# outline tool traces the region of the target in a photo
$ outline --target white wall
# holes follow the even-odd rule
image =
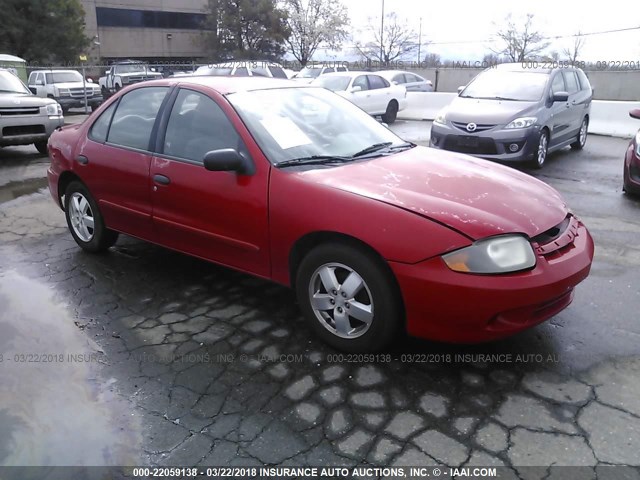
[[[640,121],[632,118],[628,114],[631,109],[640,107],[640,101],[635,102],[613,101],[603,101],[595,100],[592,104],[589,133],[625,137],[632,137],[640,128]],[[407,94],[408,108],[398,113],[399,119],[416,120],[433,120],[439,111],[451,102],[458,95],[454,93],[431,92],[433,93],[411,92]]]

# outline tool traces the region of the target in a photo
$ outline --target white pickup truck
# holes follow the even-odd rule
[[[99,78],[99,83],[103,96],[107,97],[112,94],[118,91],[122,88],[132,84],[148,80],[162,78],[162,74],[149,67],[146,63],[135,61],[124,61],[113,64],[106,72],[106,76]]]
[[[91,80],[87,80],[83,82],[83,77],[78,71],[72,70],[35,70],[30,73],[28,80],[28,86],[32,93],[40,97],[51,98],[57,101],[61,106],[65,114],[71,108],[84,107],[86,89],[86,98],[87,106],[93,109],[97,108],[104,100],[99,87],[93,84]]]
[[[370,72],[348,72],[326,73],[313,80],[312,85],[317,85],[333,91],[339,95],[346,98],[372,116],[381,116],[383,122],[390,124],[395,122],[398,112],[406,108],[407,104],[407,92],[405,87],[393,84],[378,74]]]

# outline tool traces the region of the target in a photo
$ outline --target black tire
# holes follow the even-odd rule
[[[96,202],[84,184],[79,181],[72,181],[67,187],[64,200],[65,206],[65,215],[67,222],[68,228],[77,244],[84,250],[91,253],[98,253],[106,250],[115,244],[119,236],[118,232],[106,228],[103,218]],[[86,240],[80,237],[72,224],[72,210],[69,205],[75,194],[79,194],[87,200],[93,219],[93,226],[90,239]]]
[[[392,124],[396,121],[399,107],[397,102],[395,100],[391,100],[388,105],[385,114],[382,115],[382,121],[388,124]]]
[[[535,169],[541,169],[545,164],[548,153],[549,134],[545,127],[541,132],[538,144],[534,152],[533,158],[531,162],[531,167]],[[541,155],[541,148],[544,148],[544,153],[545,154]],[[543,144],[543,137],[544,139],[544,147]]]
[[[39,141],[34,143],[34,145],[40,154],[44,155],[48,155],[48,149],[47,145],[48,141],[46,140],[42,140],[44,141]]]
[[[571,148],[575,150],[582,150],[586,143],[588,135],[587,131],[588,127],[588,119],[584,118],[581,124],[581,126],[577,136],[576,141],[570,144]],[[582,138],[582,132],[583,128],[585,129],[584,138]]]
[[[341,243],[331,243],[317,246],[303,258],[296,275],[295,284],[298,301],[304,316],[312,331],[328,344],[341,351],[357,353],[362,352],[375,352],[388,345],[394,338],[403,322],[403,312],[401,296],[390,269],[381,259],[361,248]],[[316,281],[322,282],[316,272],[328,264],[339,264],[348,268],[357,273],[365,283],[349,302],[359,302],[367,306],[372,305],[372,318],[364,332],[350,338],[344,338],[330,329],[333,316],[340,307],[336,305],[323,313],[331,316],[326,320],[321,312],[317,314],[311,304],[311,292],[316,290]],[[354,331],[365,324],[347,313],[349,327]],[[336,269],[334,274],[338,280],[343,282],[347,275],[340,277],[341,272]],[[328,296],[328,290],[323,293],[317,291],[318,295]],[[345,304],[344,312],[353,311]],[[341,298],[339,289],[336,298]],[[341,284],[340,289],[345,285]]]
[[[109,94],[109,91],[104,87],[106,86],[101,86],[101,92],[104,99],[108,98]]]
[[[121,90],[122,86],[118,84],[115,84],[115,91],[117,92]]]

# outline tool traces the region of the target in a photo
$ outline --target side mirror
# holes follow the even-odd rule
[[[93,80],[91,78],[87,78],[86,81],[88,83],[93,83]]]
[[[350,90],[351,93],[354,93],[362,91],[362,87],[360,86],[353,86]]]
[[[638,108],[631,110],[629,113],[630,117],[634,118],[635,119],[639,119],[640,121],[640,108]]]
[[[205,169],[209,171],[233,171],[243,175],[252,175],[255,169],[252,163],[246,159],[235,149],[228,148],[226,149],[213,150],[205,154],[203,161]]]
[[[459,86],[457,90],[458,94],[462,93],[462,91],[467,87],[463,86]]]
[[[399,82],[394,80],[393,82],[392,80],[392,84],[394,85],[398,85],[399,83]]]
[[[554,103],[557,102],[564,102],[568,101],[569,96],[568,92],[560,91],[562,92],[556,92],[553,96],[552,98]]]

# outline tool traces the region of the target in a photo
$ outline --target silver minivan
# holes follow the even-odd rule
[[[573,149],[582,149],[586,142],[593,93],[592,88],[584,72],[577,68],[543,68],[531,62],[512,64],[504,64],[487,69],[474,78],[466,87],[460,87],[458,96],[435,117],[431,130],[430,146],[493,160],[527,162],[534,168],[542,168],[549,153],[570,145]]]

